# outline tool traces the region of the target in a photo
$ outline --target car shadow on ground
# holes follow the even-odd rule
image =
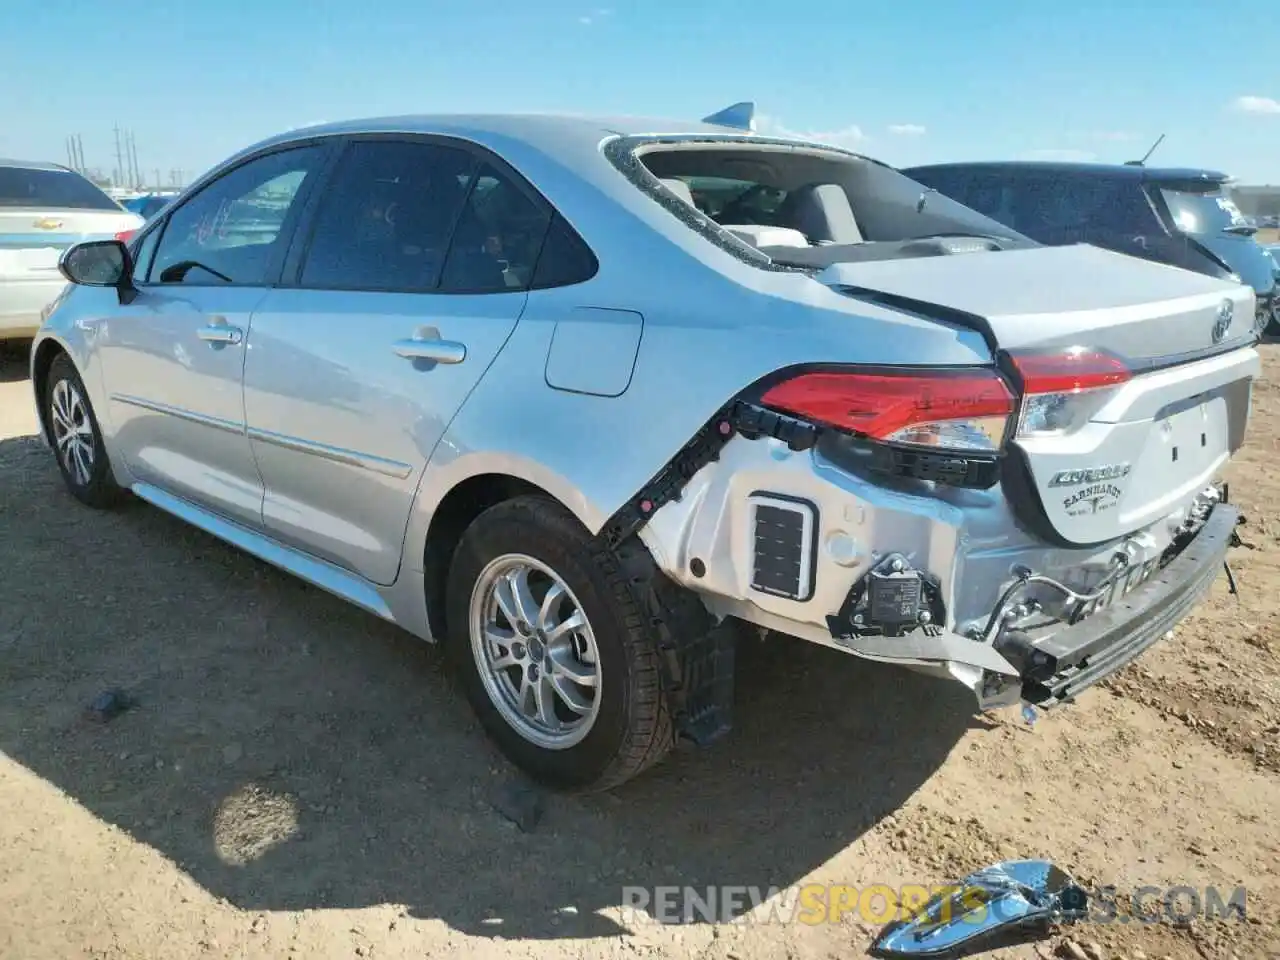
[[[0,340],[0,383],[16,382],[26,380],[29,375],[29,361],[30,341],[6,341]]]
[[[737,727],[727,740],[702,752],[678,752],[657,769],[606,796],[549,798],[541,823],[525,834],[490,805],[514,774],[483,736],[435,649],[138,502],[107,514],[84,509],[63,491],[47,451],[29,440],[0,441],[0,533],[23,575],[0,582],[0,750],[173,861],[211,893],[248,910],[291,910],[397,904],[470,934],[542,938],[598,936],[620,932],[616,922],[596,911],[621,903],[623,886],[738,884],[764,888],[794,884],[899,807],[938,768],[974,719],[966,690],[798,642],[745,645],[740,654]],[[90,719],[83,709],[101,690],[125,689],[136,705],[106,724]]]

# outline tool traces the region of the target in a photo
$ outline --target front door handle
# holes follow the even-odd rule
[[[400,357],[412,360],[427,360],[445,364],[457,364],[463,362],[466,356],[466,347],[462,343],[435,338],[412,338],[396,341],[393,345],[393,350]]]
[[[197,331],[197,335],[200,339],[213,344],[239,344],[242,339],[242,332],[240,328],[224,324],[213,324],[201,328]]]

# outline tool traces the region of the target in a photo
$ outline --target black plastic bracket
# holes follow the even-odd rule
[[[889,554],[881,559],[851,587],[837,613],[827,616],[828,631],[834,640],[848,640],[860,636],[899,636],[917,631],[934,636],[940,635],[946,622],[946,612],[939,581],[930,574],[912,567],[899,554]],[[895,573],[912,575],[919,579],[921,610],[929,615],[912,623],[878,623],[871,615],[871,599],[869,592],[872,576],[892,571],[895,559],[900,564]]]
[[[711,418],[658,473],[608,520],[598,535],[608,548],[613,549],[643,528],[658,509],[670,502],[680,500],[690,479],[705,466],[718,460],[725,445],[737,434],[751,440],[766,436],[781,440],[797,451],[811,448],[817,441],[821,428],[807,422],[743,401],[733,401]]]

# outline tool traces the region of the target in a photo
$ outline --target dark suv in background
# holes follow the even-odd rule
[[[1227,175],[1209,170],[1154,168],[1133,164],[1027,162],[940,163],[903,169],[903,174],[1041,243],[1052,245],[1086,243],[1219,277],[1232,277],[1253,287],[1257,295],[1260,328],[1266,326],[1268,335],[1280,333],[1280,299],[1270,258],[1252,237],[1257,228],[1242,216],[1224,189]]]

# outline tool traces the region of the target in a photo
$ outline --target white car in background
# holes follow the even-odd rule
[[[33,337],[41,323],[43,310],[67,284],[58,270],[58,260],[65,249],[81,241],[96,239],[126,239],[145,221],[140,217],[127,211],[86,178],[72,170],[54,164],[0,159],[0,340]]]

